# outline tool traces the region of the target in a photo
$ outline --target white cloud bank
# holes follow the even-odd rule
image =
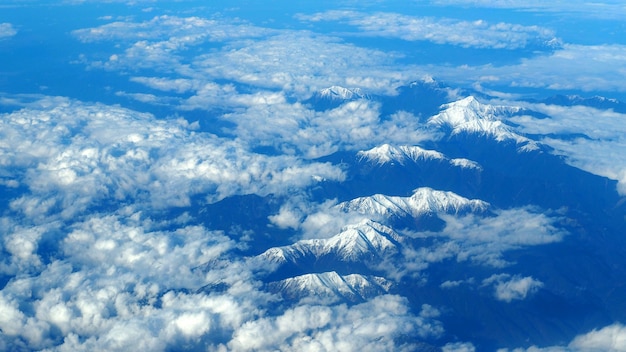
[[[304,305],[288,310],[281,316],[261,319],[243,325],[234,335],[229,347],[237,351],[259,350],[310,351],[373,351],[378,350],[411,351],[419,345],[414,341],[399,345],[394,342],[394,338],[404,334],[416,334],[423,338],[440,336],[444,330],[431,313],[437,311],[428,306],[423,307],[420,316],[407,317],[408,302],[402,297],[391,295],[382,295],[365,303],[350,307],[343,305],[333,307]]]
[[[11,208],[34,219],[60,207],[64,218],[73,216],[98,203],[110,201],[121,202],[127,201],[151,203],[154,207],[183,206],[189,204],[189,196],[203,193],[208,201],[213,202],[235,194],[278,194],[316,182],[320,179],[343,180],[343,171],[327,163],[308,163],[291,156],[266,156],[250,152],[246,145],[235,140],[222,139],[210,134],[195,131],[195,127],[184,120],[158,120],[151,116],[116,107],[83,104],[64,100],[51,102],[52,108],[37,110],[26,109],[4,115],[0,123],[3,139],[0,143],[0,164],[3,168],[3,183],[11,182],[28,187],[31,191],[12,201]]]
[[[439,44],[447,44],[456,45],[467,48],[517,49],[524,48],[530,45],[551,46],[560,44],[552,30],[536,26],[526,26],[501,22],[492,24],[482,20],[468,21],[444,18],[416,17],[408,16],[396,13],[385,13],[381,12],[372,14],[350,11],[330,11],[309,15],[302,15],[296,16],[302,20],[315,22],[320,21],[344,21],[351,25],[356,26],[359,30],[358,35],[397,38],[409,41],[428,41]]]
[[[115,22],[101,26],[73,31],[74,35],[83,42],[106,41],[122,41],[123,52],[113,53],[105,58],[100,58],[88,63],[92,67],[97,67],[113,70],[124,70],[151,69],[161,75],[178,75],[170,81],[160,80],[160,89],[175,90],[181,78],[192,79],[196,94],[182,107],[195,108],[206,102],[215,102],[216,80],[228,80],[260,88],[284,91],[288,95],[307,97],[316,91],[334,85],[361,87],[371,92],[393,92],[398,85],[406,82],[407,78],[423,76],[413,69],[399,70],[394,61],[400,55],[392,53],[350,45],[337,38],[316,34],[308,31],[276,30],[254,26],[236,21],[211,20],[194,17],[183,18],[172,16],[160,16],[144,22]],[[224,93],[232,93],[232,89],[225,87]],[[197,48],[190,57],[189,48]],[[153,86],[156,81],[145,81]],[[84,56],[83,60],[95,60]],[[173,85],[170,89],[164,83]]]

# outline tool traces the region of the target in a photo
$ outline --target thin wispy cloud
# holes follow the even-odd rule
[[[0,39],[7,38],[11,37],[17,34],[17,30],[15,29],[11,23],[0,23]]]

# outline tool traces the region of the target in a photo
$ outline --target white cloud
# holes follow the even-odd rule
[[[386,350],[403,351],[413,350],[417,347],[412,344],[396,344],[395,339],[405,334],[416,334],[423,338],[439,336],[444,332],[439,322],[434,319],[432,307],[425,306],[419,316],[410,315],[406,299],[392,295],[383,295],[361,304],[350,307],[342,305],[332,307],[305,305],[288,310],[281,316],[261,319],[245,324],[234,335],[228,347],[235,351],[258,350],[278,348],[285,351],[321,350],[362,351]],[[370,319],[373,315],[377,319]]]
[[[476,350],[475,346],[471,343],[465,342],[461,342],[459,343],[449,343],[444,346],[443,345],[442,351],[445,352],[475,352]]]
[[[11,37],[17,34],[17,32],[11,23],[0,23],[0,39]]]
[[[497,299],[506,302],[510,302],[514,300],[523,300],[529,295],[533,294],[543,286],[542,282],[531,277],[512,276],[505,274],[493,275],[483,281],[483,285],[493,285],[495,290],[494,294]]]
[[[252,26],[235,20],[229,22],[192,17],[184,18],[169,16],[160,16],[144,22],[115,22],[98,27],[78,30],[72,33],[83,42],[115,40],[125,50],[89,62],[89,66],[115,70],[151,69],[161,74],[177,74],[177,78],[134,78],[134,80],[157,89],[177,91],[191,89],[187,84],[192,82],[196,93],[184,108],[196,108],[205,101],[215,102],[213,95],[215,88],[203,89],[217,80],[229,80],[255,87],[284,90],[286,94],[306,97],[318,90],[336,84],[365,88],[372,92],[393,93],[397,86],[422,75],[414,69],[399,70],[393,61],[400,56],[393,53],[363,48],[345,43],[338,39],[303,31],[284,30],[280,31]],[[217,49],[204,48],[205,43],[217,44]],[[228,87],[218,89],[226,89],[226,93],[232,93]],[[189,48],[196,48],[190,56]]]
[[[626,328],[623,324],[615,323],[599,329],[595,329],[589,332],[577,336],[566,346],[558,346],[542,347],[532,346],[528,348],[519,348],[511,350],[507,349],[499,349],[498,352],[506,352],[510,351],[515,352],[602,352],[621,352],[626,351]]]
[[[557,220],[540,213],[536,213],[530,209],[519,208],[495,211],[496,216],[490,217],[478,217],[472,214],[461,217],[455,217],[450,215],[440,214],[441,218],[446,221],[446,226],[442,232],[434,235],[449,238],[430,250],[427,257],[429,261],[439,261],[445,258],[455,257],[459,261],[467,260],[495,267],[501,267],[510,264],[502,258],[504,252],[529,246],[533,246],[557,242],[561,241],[566,233],[553,224]]]
[[[383,121],[380,115],[379,104],[366,100],[350,101],[334,109],[321,112],[310,110],[298,103],[290,104],[277,99],[252,105],[244,111],[224,115],[225,119],[236,123],[235,133],[242,139],[252,144],[270,145],[288,154],[295,153],[302,154],[309,159],[324,156],[340,150],[354,150],[367,149],[386,142],[398,144],[416,144],[436,137],[436,132],[427,130],[414,115],[403,112],[394,114]]]
[[[341,42],[339,39],[302,31],[285,31],[279,34],[235,48],[197,57],[194,61],[193,69],[213,77],[219,77],[250,85],[278,89],[305,97],[320,89],[335,85],[355,87],[378,92],[392,92],[401,82],[405,82],[404,70],[392,66],[397,54],[359,47]],[[415,77],[415,73],[405,72],[411,77]]]
[[[310,15],[299,15],[298,18],[309,21],[345,21],[359,29],[358,35],[398,38],[409,41],[429,41],[439,44],[450,44],[465,47],[504,49],[519,49],[532,45],[549,46],[551,41],[555,40],[553,30],[536,26],[527,26],[505,23],[490,24],[484,20],[468,21],[440,18],[413,17],[395,13],[378,13],[372,14],[349,11],[329,11]]]
[[[147,87],[163,91],[173,91],[180,94],[198,89],[199,82],[190,79],[182,78],[178,78],[170,79],[166,78],[150,77],[131,77],[131,81],[143,84]]]
[[[607,326],[599,330],[594,330],[586,334],[577,337],[568,345],[571,349],[583,351],[604,351],[611,352],[626,351],[626,327],[621,324],[612,324],[614,325]]]
[[[523,104],[521,105],[549,116],[542,119],[529,116],[520,116],[509,119],[519,126],[516,129],[524,133],[546,135],[538,140],[556,149],[553,153],[566,156],[567,163],[591,173],[609,178],[618,181],[618,191],[621,195],[626,194],[626,143],[624,121],[626,121],[626,115],[609,110],[602,110],[590,107],[580,106],[562,106],[539,104]],[[576,138],[571,138],[571,134],[581,136]]]
[[[168,346],[219,344],[227,342],[229,335],[246,321],[255,318],[273,297],[259,291],[250,271],[242,263],[230,262],[207,273],[197,268],[203,264],[219,259],[233,247],[234,243],[220,232],[211,232],[200,226],[189,226],[168,230],[162,229],[163,224],[126,209],[117,214],[102,216],[94,215],[65,229],[68,235],[58,239],[60,248],[49,264],[30,267],[30,275],[20,274],[12,278],[0,292],[0,306],[5,314],[0,319],[0,328],[3,332],[0,343],[8,349],[38,349],[55,347],[61,350],[123,350],[133,346],[141,346],[151,351],[167,350]],[[212,280],[214,274],[226,281],[231,289],[220,294],[194,292]]]
[[[498,66],[494,65],[472,66],[466,65],[451,67],[431,65],[431,69],[436,70],[438,79],[471,84],[484,81],[486,86],[495,83],[506,86],[558,90],[611,91],[626,92],[626,71],[619,66],[626,56],[626,46],[617,44],[608,45],[582,45],[566,44],[561,48],[549,54],[535,56],[530,58],[522,58],[519,63]],[[493,82],[493,77],[498,77],[497,81]]]
[[[222,21],[196,17],[180,17],[163,15],[155,17],[148,21],[138,23],[127,21],[112,22],[95,28],[79,29],[71,33],[83,42],[89,42],[109,40],[121,40],[125,41],[142,40],[150,40],[170,38],[160,44],[170,49],[180,49],[187,45],[193,45],[205,41],[218,42],[228,40],[246,38],[257,38],[273,32],[272,30],[254,26],[244,23],[229,23]]]
[[[0,145],[0,163],[8,173],[3,178],[29,187],[30,192],[10,202],[12,209],[36,219],[60,208],[62,217],[68,218],[87,209],[98,202],[132,200],[136,202],[147,202],[160,207],[187,205],[192,194],[205,194],[208,201],[213,202],[234,194],[257,194],[282,193],[314,183],[319,179],[340,180],[345,176],[337,167],[324,163],[308,163],[291,156],[265,156],[248,151],[246,145],[237,141],[222,139],[209,134],[195,131],[195,127],[182,120],[158,120],[151,116],[116,107],[100,105],[87,105],[64,100],[51,108],[40,110],[23,110],[5,115],[0,124],[5,137]]]

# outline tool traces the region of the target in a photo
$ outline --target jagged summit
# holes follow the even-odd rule
[[[396,162],[403,164],[407,161],[417,161],[421,159],[425,160],[430,159],[435,159],[442,160],[446,157],[441,153],[436,151],[424,149],[418,146],[394,146],[387,144],[382,145],[366,151],[360,151],[357,155],[362,159],[366,159],[381,164],[392,162]]]
[[[474,96],[469,96],[460,100],[450,103],[442,105],[440,113],[433,116],[428,120],[428,125],[451,128],[451,135],[463,133],[475,133],[487,135],[494,137],[498,141],[512,141],[521,146],[520,150],[525,151],[537,150],[539,148],[536,142],[530,139],[515,133],[512,127],[506,124],[503,120],[507,117],[522,111],[521,107],[497,106],[480,103]]]
[[[374,296],[387,293],[392,285],[389,281],[384,278],[375,276],[366,276],[358,274],[352,274],[343,276],[334,271],[329,272],[306,274],[271,283],[268,286],[271,291],[275,292],[279,292],[285,297],[289,299],[300,299],[329,302],[344,301],[356,302],[365,300]]]
[[[363,99],[369,97],[359,88],[347,88],[339,86],[333,86],[321,90],[316,94],[318,99],[339,100],[348,100]]]
[[[522,108],[516,107],[495,106],[481,103],[473,96],[469,96],[460,100],[450,103],[442,105],[442,111],[438,114],[430,118],[428,122],[431,124],[448,125],[452,127],[462,126],[469,123],[479,121],[499,121],[501,116],[506,116],[518,112]]]
[[[454,166],[464,168],[481,169],[480,165],[473,161],[466,159],[450,159],[443,154],[437,151],[424,149],[418,146],[393,146],[388,144],[384,144],[365,151],[358,151],[357,156],[362,160],[366,160],[381,165],[391,163],[396,163],[403,165],[408,162],[418,162],[424,160],[435,160],[446,161]]]
[[[356,262],[373,257],[382,257],[397,252],[396,244],[399,237],[391,228],[375,222],[366,220],[354,225],[348,226],[338,234],[328,239],[315,239],[301,240],[291,245],[271,248],[259,256],[271,262],[282,264],[289,262],[296,263],[303,258],[316,259],[326,256],[332,256],[336,259],[342,261]]]
[[[379,194],[367,197],[363,197],[339,204],[338,207],[345,212],[355,212],[372,216],[393,217],[402,217],[409,216],[415,218],[423,215],[440,213],[455,214],[470,212],[483,212],[487,211],[490,204],[480,200],[471,200],[460,196],[452,192],[434,190],[427,187],[416,189],[411,197],[398,197]]]

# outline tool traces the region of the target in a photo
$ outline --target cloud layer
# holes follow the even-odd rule
[[[537,152],[539,140],[576,167],[620,181],[620,191],[626,194],[626,154],[622,114],[589,108],[506,102],[513,107],[485,105],[470,97],[442,106],[441,114],[417,117],[423,91],[400,91],[399,87],[428,73],[467,86],[494,85],[531,88],[626,91],[623,45],[561,44],[552,28],[482,20],[410,16],[391,12],[366,13],[341,9],[300,15],[288,25],[215,16],[206,18],[175,12],[142,20],[137,16],[71,32],[84,52],[72,63],[120,77],[128,84],[111,83],[111,95],[123,104],[158,107],[159,117],[116,105],[80,102],[70,98],[31,96],[22,104],[12,95],[0,95],[0,103],[23,108],[0,115],[0,253],[0,350],[166,350],[179,349],[221,351],[281,350],[410,351],[443,346],[444,351],[477,349],[449,334],[442,322],[456,313],[450,307],[430,305],[426,294],[387,289],[395,284],[453,296],[465,289],[494,305],[530,305],[551,282],[535,271],[518,274],[510,252],[571,240],[556,211],[530,206],[499,209],[485,202],[423,187],[410,196],[378,194],[343,182],[377,172],[372,168],[416,166],[410,180],[419,176],[421,161],[441,162],[442,168],[470,167],[479,177],[484,165],[452,156],[459,148],[448,148],[445,154],[418,146],[445,147],[444,130],[455,136],[476,132],[497,142],[513,140]],[[356,278],[384,274],[385,289],[350,304],[341,299],[289,301],[268,289],[269,284],[306,276]],[[423,41],[453,50],[498,53],[515,57],[499,65],[418,65],[407,61],[414,44]],[[620,350],[625,328],[618,323],[574,338],[566,348]],[[328,87],[346,86],[363,95],[336,101],[328,109],[313,109],[310,98]],[[247,194],[269,199],[272,210],[258,209],[243,196],[241,214],[232,215],[221,201]],[[344,163],[377,153],[357,176]],[[293,254],[283,267],[259,254]],[[529,8],[517,1],[490,3],[478,1],[481,6]],[[260,231],[248,230],[238,215],[258,219]],[[1,23],[0,39],[17,35],[13,24]],[[370,38],[398,39],[403,45],[377,46]],[[333,21],[355,31],[337,32],[322,29]],[[223,231],[214,223],[229,215],[236,219]],[[336,269],[333,277],[323,266],[339,262],[349,264]],[[524,108],[547,115],[542,120],[524,113]],[[447,89],[447,103],[462,90]],[[316,265],[297,265],[304,256]],[[354,199],[333,199],[344,191]],[[413,226],[393,228],[400,219]],[[465,207],[449,206],[446,202],[468,203]],[[446,276],[429,275],[429,270],[445,272]],[[376,182],[397,182],[392,176]]]
[[[438,44],[449,44],[463,47],[517,50],[529,46],[540,46],[547,47],[559,44],[551,30],[537,26],[525,26],[507,23],[502,23],[491,24],[483,20],[467,21],[444,18],[412,17],[396,13],[377,13],[373,14],[350,11],[330,11],[311,15],[299,15],[299,19],[315,22],[320,21],[344,21],[359,29],[358,35],[397,38],[409,41],[428,41]]]

